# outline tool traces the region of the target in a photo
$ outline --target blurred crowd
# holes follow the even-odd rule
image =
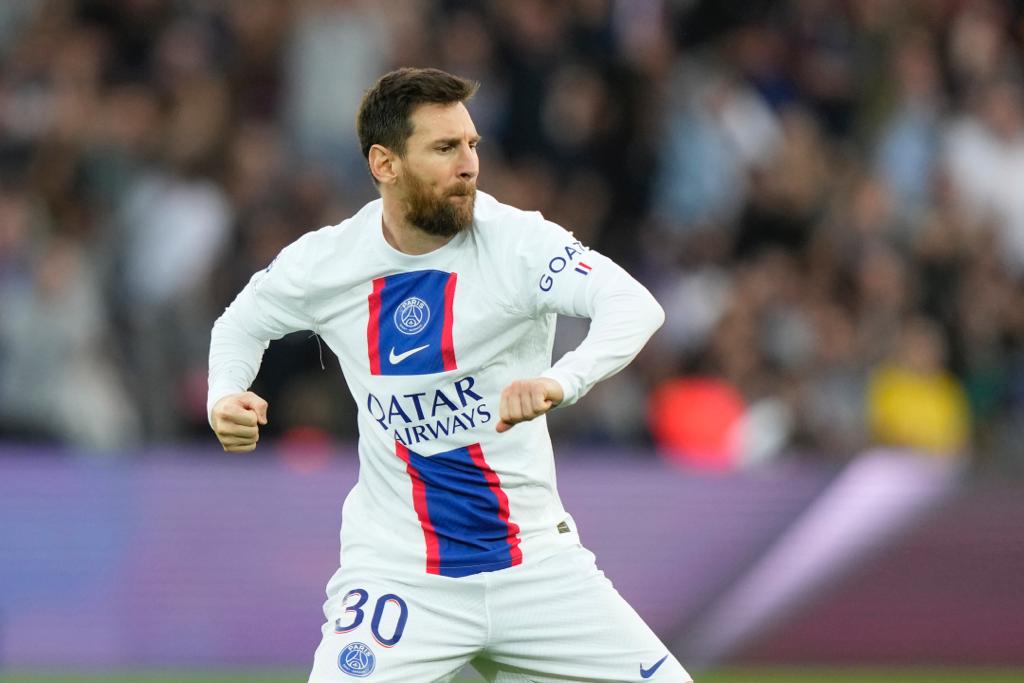
[[[280,248],[308,230],[339,222],[375,196],[353,129],[360,95],[379,75],[399,65],[435,66],[482,82],[469,108],[482,135],[480,188],[513,205],[538,210],[621,263],[654,291],[667,310],[667,323],[635,363],[570,410],[552,413],[552,430],[575,441],[723,452],[726,459],[752,461],[783,453],[838,460],[878,444],[1018,469],[1024,461],[1024,3],[1007,0],[388,0],[25,0],[0,4],[0,439],[60,442],[100,452],[125,451],[140,443],[206,438],[206,350],[212,322],[254,272],[266,266]],[[300,441],[355,436],[354,408],[332,355],[308,332],[272,344],[255,389],[271,401],[270,435]],[[573,346],[586,331],[585,322],[562,323],[555,355]]]

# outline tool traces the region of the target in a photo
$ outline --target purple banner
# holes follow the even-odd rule
[[[355,452],[343,451],[320,468],[296,468],[276,457],[228,456],[216,449],[182,449],[108,462],[0,447],[0,662],[4,668],[84,668],[222,666],[306,666],[318,641],[324,586],[337,565],[341,502],[357,476]],[[782,467],[741,476],[678,471],[647,454],[609,456],[576,452],[559,457],[559,483],[563,502],[576,519],[583,539],[620,591],[666,640],[756,558],[766,542],[785,528],[827,484],[831,473],[815,468]]]
[[[850,663],[1009,666],[1024,666],[1024,499],[1019,482],[991,480],[972,484],[944,503],[910,533],[853,566],[832,589],[791,609],[738,654],[743,663]]]
[[[761,663],[816,662],[1024,664],[1024,605],[1016,588],[1024,571],[1024,500],[1010,483],[963,486],[956,472],[905,454],[873,454],[856,459],[841,471],[805,463],[778,463],[745,473],[708,473],[676,469],[645,453],[563,452],[558,461],[560,492],[584,539],[621,593],[687,664],[695,667],[724,658]],[[357,475],[355,452],[345,449],[326,459],[267,449],[258,456],[226,455],[215,447],[163,449],[107,461],[43,450],[0,447],[0,669],[87,669],[207,667],[306,667],[319,638],[324,585],[336,567],[341,504]]]

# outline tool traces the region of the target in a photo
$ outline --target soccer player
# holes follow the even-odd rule
[[[663,320],[663,311],[647,290],[609,259],[587,248],[563,228],[477,191],[479,137],[465,105],[478,85],[434,69],[403,69],[386,74],[366,93],[358,114],[357,133],[380,197],[338,225],[305,234],[253,278],[213,326],[210,355],[209,410],[211,426],[226,451],[253,451],[269,405],[249,390],[269,341],[294,331],[312,329],[335,351],[358,408],[360,475],[343,506],[340,567],[328,583],[322,640],[315,654],[310,683],[338,683],[356,678],[405,683],[448,681],[469,661],[490,681],[657,681],[683,683],[689,675],[598,569],[559,500],[545,412],[577,402],[595,383],[628,365]],[[590,317],[590,332],[576,350],[550,364],[556,314]]]

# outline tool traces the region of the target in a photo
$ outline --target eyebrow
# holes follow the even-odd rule
[[[457,146],[463,139],[459,137],[453,137],[449,138],[436,139],[431,144],[432,146],[436,145],[445,144],[453,146]],[[481,135],[476,135],[470,138],[469,142],[478,144],[482,139]]]

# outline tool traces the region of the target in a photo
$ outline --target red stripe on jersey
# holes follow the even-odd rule
[[[385,286],[386,278],[378,278],[373,280],[373,292],[368,296],[369,314],[367,333],[367,339],[370,371],[372,375],[380,375],[381,371],[380,364],[379,334],[380,330],[381,293]]]
[[[453,329],[454,319],[453,310],[454,298],[457,280],[457,273],[453,272],[450,275],[445,288],[445,306],[444,325],[442,335],[442,355],[445,371],[455,370],[457,367],[453,341]]]
[[[505,523],[508,529],[507,539],[512,567],[522,563],[522,552],[519,547],[520,541],[519,535],[520,529],[516,523],[510,521],[510,511],[508,497],[501,487],[500,479],[494,470],[489,466],[484,457],[481,446],[477,444],[468,445],[467,449],[474,463],[484,475],[489,487],[494,494],[498,502],[500,519]]]
[[[414,508],[423,530],[426,548],[426,571],[430,574],[440,574],[440,555],[439,544],[436,532],[430,518],[427,504],[426,487],[419,472],[412,463],[407,447],[396,441],[396,453],[406,464],[406,468],[412,483]]]

